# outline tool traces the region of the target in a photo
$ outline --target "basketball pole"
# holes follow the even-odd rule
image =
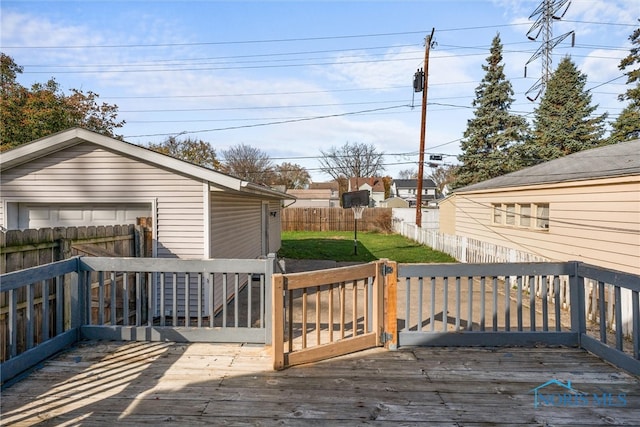
[[[353,208],[352,209],[354,213],[354,255],[357,255],[357,219],[356,210],[357,209]]]

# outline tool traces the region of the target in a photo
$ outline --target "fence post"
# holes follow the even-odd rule
[[[384,313],[383,317],[384,319],[385,347],[390,350],[397,350],[398,346],[397,323],[397,263],[393,261],[388,261],[383,264],[386,273],[384,279]],[[390,267],[392,270],[388,271]]]
[[[273,366],[274,370],[282,370],[284,367],[284,300],[283,296],[284,288],[284,276],[281,274],[274,274],[272,277],[272,336],[273,362]]]
[[[576,333],[578,333],[578,341],[580,347],[582,334],[586,333],[585,299],[584,278],[578,274],[579,261],[572,261],[568,263],[571,265],[571,273],[569,277],[570,302],[571,320],[571,330]]]

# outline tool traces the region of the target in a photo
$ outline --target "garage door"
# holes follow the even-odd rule
[[[67,204],[44,205],[40,204],[28,204],[20,203],[18,207],[18,228],[23,229],[29,228],[34,229],[50,227],[86,226],[135,224],[138,217],[151,217],[151,206],[145,203],[135,204],[95,204],[91,205]]]

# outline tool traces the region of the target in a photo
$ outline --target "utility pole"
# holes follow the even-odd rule
[[[431,45],[433,44],[433,36],[436,28],[432,28],[432,32],[425,40],[425,47],[424,70],[418,70],[414,76],[414,91],[418,92],[422,90],[422,115],[420,141],[419,159],[418,168],[418,176],[416,202],[416,223],[417,227],[421,227],[422,217],[422,199],[424,167],[424,159],[426,132],[427,100],[428,79],[429,69],[429,57]]]

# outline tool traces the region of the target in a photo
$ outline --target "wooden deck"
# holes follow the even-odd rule
[[[352,425],[356,424],[448,426],[559,425],[640,425],[640,379],[617,369],[582,350],[562,348],[406,348],[393,352],[379,348],[278,372],[271,370],[272,359],[269,348],[236,344],[192,344],[123,342],[85,342],[47,362],[39,369],[2,391],[1,401],[2,425],[142,425]],[[544,389],[548,396],[555,395],[556,405],[534,406],[534,389],[553,379],[571,383],[574,395],[555,384]]]

